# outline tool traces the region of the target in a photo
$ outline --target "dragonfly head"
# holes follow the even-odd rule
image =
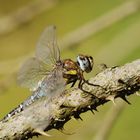
[[[91,72],[93,67],[94,61],[93,62],[93,57],[92,56],[84,55],[81,54],[77,56],[77,63],[82,71],[83,71],[87,73]]]

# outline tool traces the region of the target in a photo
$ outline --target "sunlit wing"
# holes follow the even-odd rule
[[[43,79],[45,75],[46,77],[50,71],[51,72],[53,70],[54,66],[60,59],[60,54],[59,49],[57,45],[56,36],[56,27],[54,26],[50,26],[45,29],[45,30],[42,34],[38,42],[36,49],[36,54],[35,58],[31,58],[24,63],[20,69],[18,75],[18,81],[19,85],[23,86],[24,87],[30,88],[32,90],[36,89],[38,87],[39,83],[39,81],[42,81],[42,77]]]
[[[47,65],[51,65],[56,63],[56,62],[60,60],[60,51],[57,44],[56,35],[56,27],[54,26],[49,26],[49,28],[48,26],[42,34],[38,42],[36,49],[36,57],[40,60],[47,64]]]
[[[54,69],[54,71],[53,71],[50,73],[49,73],[48,77],[43,80],[41,89],[39,94],[42,98],[42,96],[46,96],[47,94],[48,98],[57,95],[61,94],[65,87],[65,83],[66,83],[65,79],[63,78],[62,67],[60,67],[62,66],[58,67],[58,69]]]
[[[31,58],[26,61],[21,67],[18,74],[17,79],[18,84],[23,87],[30,88],[32,90],[38,87],[38,82],[42,80],[42,78],[48,74],[50,72],[47,70],[51,69],[46,64],[34,57],[35,58]]]

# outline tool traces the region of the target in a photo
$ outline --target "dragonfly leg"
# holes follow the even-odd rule
[[[66,85],[71,84],[72,83],[71,87],[73,87],[75,84],[77,80],[78,79],[75,79],[71,81],[69,79],[66,81]]]
[[[83,84],[85,83],[82,79],[79,81],[78,88],[80,89],[84,92],[89,94],[90,95],[95,96],[93,94],[88,91],[87,92],[84,88],[83,90]]]
[[[83,81],[89,85],[93,86],[102,87],[100,85],[91,83],[90,84],[89,80],[85,80]]]
[[[74,80],[72,83],[71,87],[73,87],[75,84],[77,80]]]
[[[84,80],[80,80],[78,87],[80,89],[84,92],[89,93],[87,94],[94,95],[88,91],[87,92],[84,88],[83,90],[83,84],[86,83],[89,85],[94,86],[100,87],[104,90],[106,91],[106,89],[99,85],[90,83],[89,82],[88,80],[82,79]]]
[[[106,89],[100,85],[91,83],[90,84],[89,80],[84,80],[84,83],[87,83],[89,85],[99,87],[106,91]]]

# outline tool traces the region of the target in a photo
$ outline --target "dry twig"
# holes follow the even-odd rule
[[[125,107],[125,103],[121,101],[120,101],[114,106],[112,106],[105,116],[105,117],[101,124],[100,124],[101,126],[99,130],[98,130],[96,134],[93,138],[93,140],[107,140],[109,136],[111,133],[112,128],[113,128],[116,123],[117,120],[123,111]]]
[[[139,7],[140,3],[137,1],[127,1],[129,2],[124,2],[122,5],[118,6],[112,10],[111,10],[100,17],[91,21],[80,27],[75,30],[76,31],[71,32],[64,37],[61,41],[60,44],[63,48],[77,44],[82,41],[86,39],[92,35],[94,35],[99,32],[115,23],[120,21],[129,16],[139,11]]]
[[[56,6],[57,0],[35,0],[33,1],[26,6],[22,7],[10,14],[1,18],[0,19],[0,35],[4,35],[14,30],[18,27],[21,26],[21,25],[26,23],[33,19],[34,17],[53,7],[54,7],[55,4]]]
[[[96,86],[96,87],[85,84],[83,85],[84,89],[89,91],[91,94],[83,93],[80,89],[76,88],[72,88],[64,91],[59,97],[54,97],[51,101],[47,101],[45,97],[39,100],[28,107],[20,113],[17,114],[10,118],[9,120],[0,122],[0,139],[7,140],[9,139],[18,140],[28,139],[34,136],[43,135],[48,135],[44,132],[53,129],[63,129],[64,124],[72,118],[70,117],[75,117],[76,119],[80,119],[80,114],[89,110],[96,110],[97,107],[104,104],[110,100],[114,101],[115,98],[119,97],[128,103],[126,96],[133,94],[140,89],[140,59],[133,62],[120,67],[116,67],[108,68],[98,74],[94,77],[90,79],[90,82],[96,84],[103,86],[101,87]]]

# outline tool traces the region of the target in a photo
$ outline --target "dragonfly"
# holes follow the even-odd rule
[[[87,82],[85,83],[91,84],[84,78],[83,74],[84,72],[88,73],[92,71],[94,63],[93,58],[92,56],[80,54],[77,57],[77,61],[74,61],[70,59],[61,59],[60,56],[60,51],[57,43],[56,34],[56,28],[54,25],[50,25],[52,26],[47,27],[42,34],[37,44],[36,48],[35,57],[29,58],[21,67],[18,74],[17,79],[19,85],[23,87],[29,88],[32,92],[32,95],[28,98],[15,109],[8,114],[5,118],[6,119],[12,116],[17,113],[21,112],[24,108],[28,106],[37,100],[45,96],[49,97],[50,98],[61,93],[64,89],[67,84],[71,84],[71,88],[75,85],[76,81],[79,81],[78,86],[80,89],[84,91],[82,87],[83,83]]]

